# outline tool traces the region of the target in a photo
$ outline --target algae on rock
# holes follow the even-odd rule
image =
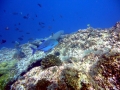
[[[119,66],[120,62],[120,53],[110,52],[109,53],[103,54],[100,58],[100,59],[95,65],[91,67],[91,71],[90,73],[95,82],[99,84],[99,87],[106,89],[104,90],[112,89],[112,90],[116,88],[116,90],[119,90],[120,88],[120,70]]]
[[[83,84],[84,82],[84,86],[86,84],[87,87],[88,83],[89,85],[90,86],[85,88],[88,88],[93,86],[89,84],[90,83],[90,79],[88,77],[84,72],[80,71],[79,70],[72,67],[73,68],[68,67],[67,68],[63,70],[62,75],[63,77],[64,75],[64,79],[67,85],[70,90],[80,90],[83,86],[82,82]]]
[[[7,84],[12,80],[13,80],[16,73],[16,66],[15,68],[17,61],[15,60],[11,60],[9,61],[5,61],[1,62],[0,67],[0,90],[4,90]]]

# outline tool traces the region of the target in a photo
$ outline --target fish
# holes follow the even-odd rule
[[[29,41],[33,41],[35,39],[33,38],[28,38]]]
[[[14,44],[15,44],[15,41],[10,42]]]
[[[6,41],[7,40],[3,39],[1,40],[1,44],[6,43]]]
[[[52,21],[55,21],[53,17]]]
[[[9,30],[9,29],[8,25],[5,29],[5,30]]]
[[[28,19],[28,16],[23,16],[24,19]]]
[[[26,32],[26,34],[30,34],[30,32]]]
[[[38,6],[41,7],[42,7],[42,5],[38,3]]]
[[[41,26],[41,28],[44,28],[46,26]]]
[[[23,32],[23,30],[19,30],[19,32]]]
[[[60,14],[60,18],[63,18],[62,14],[61,16]]]
[[[52,28],[52,26],[48,26],[48,30],[51,30]]]
[[[29,14],[26,15],[29,16]]]
[[[14,29],[17,31],[20,29],[18,28]]]
[[[43,43],[36,47],[38,48],[36,49],[32,47],[30,47],[33,51],[32,50],[32,55],[38,50],[46,52],[50,51],[52,49],[57,45],[58,45],[58,41],[54,39],[49,39],[43,42]]]
[[[24,37],[24,35],[21,35],[21,37]]]
[[[51,37],[47,40],[45,41],[41,44],[38,46],[37,44],[37,49],[36,49],[32,47],[29,47],[33,50],[32,55],[38,50],[46,52],[50,51],[52,49],[57,45],[58,45],[58,40],[59,42],[60,37],[64,32],[65,31],[61,30],[52,35],[52,37]]]
[[[33,20],[34,20],[34,18],[30,18]]]
[[[14,15],[18,15],[20,13],[16,12],[11,13]]]
[[[29,43],[37,47],[37,48],[41,45],[37,42],[31,42]]]
[[[42,39],[39,41],[43,42],[46,40]]]
[[[62,30],[59,31],[55,33],[52,33],[52,37],[49,39],[53,39],[58,40],[62,37],[60,36],[64,34],[64,31]]]
[[[21,41],[24,39],[21,37],[17,38]]]
[[[20,42],[16,41],[15,42],[15,47],[16,51],[13,57],[16,58],[22,58],[26,57],[25,53],[23,52],[21,46],[20,47]]]
[[[6,10],[3,11],[6,12]]]
[[[39,32],[41,29],[38,29]]]
[[[40,25],[46,24],[43,22],[39,22],[39,26]]]

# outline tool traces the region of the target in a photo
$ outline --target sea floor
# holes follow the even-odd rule
[[[45,54],[43,51],[38,51],[33,55],[32,56],[31,43],[29,42],[22,45],[21,46],[22,52],[24,52],[25,56],[25,57],[16,56],[16,49],[4,48],[0,50],[0,86],[1,90],[55,90],[120,90],[120,25],[118,26],[104,29],[88,27],[87,29],[80,29],[77,31],[71,34],[67,34],[63,35],[63,38],[59,40],[59,44],[53,49]],[[33,42],[37,42],[41,43],[42,42],[38,39]]]

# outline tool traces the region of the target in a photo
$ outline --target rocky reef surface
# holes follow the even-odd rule
[[[37,51],[33,56],[32,54],[32,50],[30,49],[31,43],[28,42],[28,43],[21,45],[22,51],[27,56],[23,58],[19,57],[16,58],[14,57],[16,50],[14,49],[3,48],[0,52],[0,66],[2,67],[2,71],[0,68],[0,86],[1,90],[55,90],[120,90],[120,22],[117,22],[114,27],[104,29],[88,27],[87,29],[79,29],[78,31],[71,34],[66,34],[59,40],[59,44],[53,49],[45,54],[43,51]],[[32,65],[37,62],[40,61],[37,66],[32,66]],[[14,81],[12,80],[17,80],[11,85],[10,86],[9,82]],[[40,39],[33,41],[36,42],[41,43]],[[28,71],[29,66],[30,67],[32,68]],[[20,75],[23,73],[24,71],[24,75]],[[4,69],[5,67],[5,71],[3,71]]]

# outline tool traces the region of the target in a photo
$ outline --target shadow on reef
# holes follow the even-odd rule
[[[44,69],[48,68],[52,66],[56,66],[57,64],[57,66],[62,65],[62,63],[60,59],[55,55],[50,54],[48,55],[44,58],[40,59],[28,66],[28,69],[20,74],[20,75],[17,79],[13,81],[11,81],[6,85],[5,90],[10,90],[11,87],[10,87],[15,81],[16,83],[16,80],[21,79],[22,79],[24,74],[28,72],[33,68],[39,66],[40,66]],[[43,83],[44,83],[44,82],[43,81]],[[41,84],[42,84],[42,83],[41,82]],[[39,84],[38,83],[38,85],[39,85]],[[32,87],[31,86],[31,88],[32,88]],[[41,90],[42,90],[42,89],[41,88]]]
[[[35,85],[31,86],[32,89],[29,90],[52,90],[50,89],[57,90],[95,90],[113,90],[115,88],[118,90],[120,89],[120,80],[119,82],[120,76],[120,71],[119,67],[120,61],[120,53],[110,52],[109,52],[100,56],[98,61],[92,66],[90,67],[90,71],[88,72],[83,71],[85,70],[79,70],[77,66],[75,67],[67,66],[62,69],[56,69],[61,72],[59,76],[57,78],[57,82],[51,82],[53,81],[46,79],[48,78],[43,78],[39,80],[38,81]],[[52,65],[50,64],[48,64],[49,58],[51,63],[51,60],[53,60],[52,64],[55,58],[53,59],[49,57],[53,57],[55,56],[49,55],[42,59],[44,60],[48,60],[45,65],[45,66],[48,65],[48,67],[44,68],[44,67],[42,68],[43,70],[49,68],[49,65]],[[55,68],[53,69],[48,69],[53,71]],[[55,74],[54,72],[53,74]],[[58,74],[57,72],[56,74]]]
[[[3,90],[10,90],[12,84],[16,82],[16,81],[17,80],[21,78],[22,78],[22,77],[25,73],[29,71],[33,68],[39,66],[40,66],[41,59],[37,61],[36,62],[31,64],[26,71],[21,73],[19,77],[17,78],[16,79],[16,80],[10,80],[12,81],[8,82]]]
[[[22,76],[27,72],[28,72],[33,68],[39,66],[41,66],[41,64],[40,64],[42,59],[40,59],[38,60],[30,65],[29,65],[27,70],[21,73],[20,76]]]
[[[54,75],[58,78],[54,78],[57,79],[56,82],[54,82],[52,81],[54,77],[52,76],[52,78],[50,80],[45,77],[40,79],[38,76],[39,81],[34,84],[28,84],[31,85],[27,88],[31,88],[28,90],[48,90],[46,89],[52,90],[50,89],[57,90],[112,90],[117,89],[115,90],[120,90],[120,53],[115,53],[114,50],[110,50],[107,52],[99,54],[97,61],[88,69],[91,69],[87,72],[84,71],[86,70],[78,69],[82,67],[76,63],[76,67],[72,66],[62,66],[64,64],[60,61],[61,60],[53,55],[47,55],[46,57],[41,59],[34,63],[31,63],[31,64],[27,70],[21,74],[19,78],[18,82],[15,82],[19,85],[21,83],[18,83],[20,80],[20,79],[24,79],[26,77],[23,77],[24,74],[33,68],[37,66],[41,66],[40,70],[44,72],[46,71],[46,72],[43,76],[45,76],[45,74],[50,76],[49,72],[47,72],[47,69],[48,70],[53,73],[51,74]],[[120,29],[120,23],[117,23],[117,27],[115,27],[117,33]],[[88,46],[90,46],[94,44],[93,42],[89,42]],[[7,88],[4,90],[8,90],[10,89],[10,84],[9,85],[7,83],[7,85],[9,88],[9,89]],[[0,73],[0,77],[3,76],[4,73]],[[59,56],[60,53],[54,53]],[[71,47],[73,48],[76,46],[74,45]],[[95,34],[93,33],[89,34],[91,35]],[[15,84],[14,84],[16,88],[17,85]],[[51,67],[53,66],[55,66],[57,67]],[[120,40],[120,38],[119,39],[116,40]],[[60,66],[59,68],[57,66]],[[59,71],[60,74],[58,74]],[[30,76],[30,75],[31,74],[27,75]],[[87,56],[86,58],[88,59]],[[62,69],[60,68],[61,67],[62,67]],[[28,81],[27,84],[29,83]],[[26,85],[25,82],[24,84]],[[16,89],[11,89],[14,90]],[[120,33],[119,36],[120,37]],[[92,52],[91,50],[90,52]],[[55,73],[56,71],[57,73]],[[44,85],[44,89],[43,87]],[[25,86],[24,88],[26,88]],[[75,65],[75,62],[74,63]]]

